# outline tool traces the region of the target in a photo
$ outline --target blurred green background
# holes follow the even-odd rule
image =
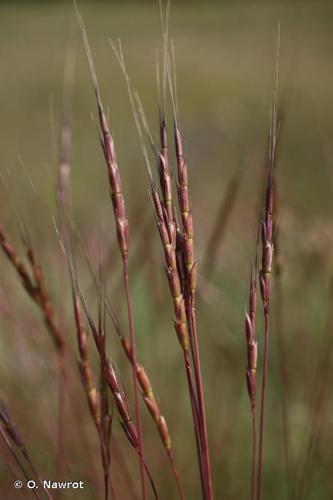
[[[314,428],[315,440],[302,499],[328,499],[332,496],[333,402],[329,381],[332,374],[331,363],[323,367],[323,353],[327,353],[332,329],[329,316],[332,305],[328,289],[332,271],[333,220],[332,216],[333,34],[333,7],[331,2],[249,2],[173,1],[170,29],[175,45],[180,113],[188,154],[199,266],[206,260],[206,246],[230,180],[238,168],[242,172],[241,187],[211,274],[201,266],[201,293],[198,299],[198,315],[216,499],[249,498],[251,430],[250,410],[245,384],[245,353],[244,318],[262,172],[265,156],[275,75],[277,23],[281,26],[279,77],[279,99],[284,118],[279,150],[278,175],[280,211],[278,220],[283,268],[284,332],[272,327],[265,442],[264,499],[288,499],[281,417],[281,374],[277,355],[280,341],[285,344],[288,379],[288,415],[293,455],[290,486],[298,485],[310,430]],[[71,174],[73,219],[94,265],[114,247],[115,237],[106,173],[92,114],[96,115],[94,96],[72,2],[24,2],[0,3],[0,109],[1,223],[19,247],[18,222],[23,218],[41,262],[62,323],[76,351],[68,282],[52,220],[56,213],[57,152],[66,54],[70,51],[76,55],[72,108],[73,145]],[[121,39],[129,74],[142,99],[152,129],[156,134],[158,122],[155,70],[156,51],[162,52],[158,2],[80,2],[105,106],[108,110],[122,174],[132,233],[131,273],[139,356],[149,372],[171,430],[177,460],[189,499],[200,498],[189,403],[179,348],[172,326],[172,309],[167,290],[161,251],[148,193],[148,179],[130,109],[125,82],[107,39]],[[53,477],[56,419],[56,387],[53,351],[38,314],[19,287],[5,260],[1,257],[0,307],[1,315],[0,392],[23,434],[43,477]],[[88,485],[81,498],[103,498],[92,469],[100,470],[96,437],[87,412],[83,392],[77,380],[75,387],[79,417],[68,416],[66,464],[66,479],[85,479]],[[157,434],[143,407],[147,458],[163,499],[177,498]],[[113,251],[107,270],[109,298],[125,325],[126,320],[118,254]],[[130,392],[129,370],[110,324],[109,349]],[[14,476],[4,461],[0,461],[1,498],[18,498],[12,487]],[[95,305],[85,261],[78,255],[79,274],[91,306]],[[120,441],[136,481],[137,465],[115,421],[114,435]],[[80,437],[70,430],[80,425],[85,427],[89,453],[82,455]],[[323,385],[316,425],[310,424],[316,394]],[[262,318],[258,324],[260,366],[262,357]],[[62,498],[80,498],[73,493]]]

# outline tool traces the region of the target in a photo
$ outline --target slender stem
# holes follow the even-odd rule
[[[286,357],[285,328],[284,313],[284,302],[282,282],[282,274],[283,270],[280,249],[280,241],[279,232],[277,232],[275,237],[274,254],[275,256],[273,269],[274,273],[276,302],[275,315],[275,328],[277,336],[278,365],[280,373],[281,397],[281,413],[283,437],[283,441],[286,481],[287,496],[290,500],[292,498],[291,483],[293,462],[293,455],[290,440],[290,430],[288,406],[289,396],[289,384]],[[279,200],[277,186],[275,182],[275,211],[279,219]]]
[[[291,492],[291,468],[293,463],[291,446],[290,445],[289,419],[288,410],[288,381],[286,369],[286,357],[283,330],[283,328],[277,327],[278,341],[278,348],[279,366],[281,381],[281,417],[282,421],[283,443],[285,468],[287,492],[288,499],[292,499]],[[276,296],[278,299],[279,289],[278,280],[276,280]],[[281,326],[282,318],[276,317],[276,324]],[[278,312],[280,308],[277,302],[277,316],[281,316],[282,311]]]
[[[29,457],[26,450],[25,449],[21,451],[26,461],[30,467],[32,471],[38,480],[41,486],[43,486],[43,481]],[[53,500],[54,497],[46,490],[45,493],[49,500]]]
[[[194,371],[196,382],[198,401],[198,408],[200,417],[202,444],[202,451],[205,468],[205,480],[207,492],[207,500],[213,500],[212,478],[210,460],[206,415],[204,397],[201,365],[196,325],[195,308],[195,303],[193,297],[191,300],[191,309],[190,313],[191,321],[191,330],[193,341],[192,345],[193,347],[193,357]]]
[[[168,450],[168,457],[172,473],[174,477],[177,487],[178,492],[181,499],[181,500],[185,500],[185,495],[181,480],[179,474],[179,473],[175,465],[175,462],[172,450]]]
[[[257,427],[256,410],[254,406],[252,409],[252,464],[251,485],[251,500],[255,500],[256,496],[256,441]]]
[[[109,477],[107,472],[105,472],[104,475],[104,499],[107,500],[108,500],[109,496]]]
[[[265,404],[266,392],[266,388],[268,365],[269,336],[269,329],[268,331],[269,321],[269,311],[267,306],[265,306],[264,315],[265,328],[264,351],[264,361],[262,379],[261,405],[260,412],[260,418],[259,441],[259,455],[258,470],[257,493],[257,500],[260,500],[261,494],[262,468],[263,470],[263,455],[264,433]]]
[[[102,463],[104,471],[104,500],[108,500],[109,496],[109,464],[108,455],[105,444],[104,439],[103,432],[101,427],[98,428],[98,432],[100,443],[100,447]],[[110,484],[112,484],[111,481],[111,477],[110,480]]]
[[[101,455],[104,472],[104,496],[105,500],[108,500],[109,496],[109,492],[112,500],[116,500],[116,496],[112,478],[110,468],[110,455],[105,442],[104,433],[101,427],[98,431],[100,441]]]
[[[26,472],[24,468],[16,454],[5,432],[0,425],[0,435],[3,440],[7,446],[14,460],[23,474],[27,482],[28,480],[29,482],[29,477]],[[35,488],[34,487],[32,491],[36,498],[40,499],[40,497],[37,492]]]
[[[150,483],[154,494],[155,500],[159,500],[159,496],[153,479],[148,466],[145,461],[143,461],[145,470]]]
[[[186,371],[187,378],[192,412],[196,443],[200,474],[202,492],[205,498],[205,487],[204,472],[202,450],[201,444],[200,419],[198,411],[197,400],[194,385],[192,369],[191,364],[189,350],[183,350],[184,359],[184,363]]]
[[[129,284],[128,261],[127,254],[123,258],[123,267],[124,283],[128,316],[128,319],[130,334],[131,349],[133,361],[132,368],[135,406],[136,422],[138,434],[139,451],[140,471],[141,479],[142,499],[147,500],[147,490],[145,478],[145,466],[144,459],[143,440],[141,416],[139,404],[139,396],[138,383],[136,371],[137,358],[136,355],[136,346],[135,337],[133,316],[132,312],[130,291]]]
[[[198,456],[199,462],[202,485],[202,492],[205,499],[206,499],[208,494],[207,483],[206,477],[207,463],[203,454],[203,444],[204,440],[203,435],[202,414],[200,413],[197,400],[198,388],[198,383],[197,378],[195,375],[196,393],[195,391],[193,382],[193,390],[195,394],[196,402],[196,410],[197,418],[195,424],[195,430],[196,434],[197,444],[200,450],[200,456]],[[192,308],[192,304],[189,291],[185,291],[186,312],[188,324],[189,332],[189,337],[194,368],[196,371],[196,358],[194,355],[197,346],[194,341],[193,327],[192,314],[191,315]]]

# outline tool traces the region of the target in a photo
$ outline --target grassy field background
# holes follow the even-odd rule
[[[333,402],[329,381],[332,376],[331,363],[325,372],[320,362],[333,333],[329,318],[332,305],[329,288],[332,271],[333,218],[332,209],[333,45],[333,8],[329,2],[173,2],[170,32],[175,41],[181,116],[188,152],[199,265],[204,260],[207,241],[230,178],[238,167],[243,169],[241,189],[207,291],[199,298],[198,313],[216,499],[248,498],[250,475],[251,420],[245,384],[245,343],[243,321],[248,289],[249,267],[253,245],[261,170],[265,154],[274,81],[277,25],[281,25],[279,100],[285,114],[279,153],[278,178],[281,210],[279,220],[280,242],[284,268],[283,287],[289,399],[289,412],[295,467],[291,478],[297,479],[309,431],[309,422],[317,377],[327,382],[325,389],[304,499],[328,499],[332,496]],[[73,102],[72,200],[74,220],[94,264],[114,246],[115,237],[105,169],[91,112],[96,115],[94,96],[71,2],[4,2],[0,4],[0,165],[4,185],[0,197],[1,221],[15,242],[19,242],[17,224],[22,215],[41,261],[62,322],[75,350],[74,328],[70,306],[70,291],[52,221],[55,211],[56,160],[64,67],[67,50],[77,53]],[[108,106],[132,225],[133,257],[131,261],[134,309],[140,357],[148,369],[171,429],[178,462],[190,500],[200,498],[188,399],[179,350],[172,326],[172,310],[167,293],[160,248],[147,189],[148,179],[131,113],[124,80],[107,39],[121,39],[128,68],[134,86],[139,90],[153,131],[157,131],[157,102],[155,72],[156,49],[162,49],[158,6],[151,2],[79,2],[86,24],[105,105]],[[7,403],[45,477],[52,477],[54,466],[54,435],[56,406],[53,353],[38,314],[18,286],[5,261],[1,258],[0,302],[1,306],[0,395]],[[287,499],[281,420],[281,381],[276,354],[281,333],[272,328],[264,475],[264,498]],[[76,417],[68,416],[66,478],[86,479],[88,486],[81,498],[95,498],[93,473],[87,477],[88,468],[98,467],[99,456],[80,384],[76,385],[79,414],[86,428],[89,445],[97,453],[82,458],[75,433]],[[148,417],[144,420],[147,456],[163,498],[177,498],[155,430]],[[125,323],[119,256],[114,256],[107,270],[109,298]],[[4,462],[0,460],[0,490],[4,498],[16,498],[11,474]],[[129,373],[110,324],[109,349],[127,384]],[[89,278],[83,258],[78,257],[80,278],[89,291]],[[262,323],[259,323],[259,349],[262,356]],[[114,434],[126,448],[116,423]],[[138,473],[131,452],[128,465]]]

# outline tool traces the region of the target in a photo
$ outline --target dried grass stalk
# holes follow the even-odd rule
[[[114,142],[107,122],[102,103],[97,80],[87,36],[83,20],[75,3],[78,21],[80,26],[86,54],[96,97],[101,134],[101,145],[103,150],[108,172],[110,191],[112,201],[118,241],[119,248],[122,259],[123,267],[123,275],[129,327],[132,356],[136,364],[136,344],[129,283],[128,262],[129,228],[129,223],[127,218],[123,193],[121,177],[115,152]],[[138,432],[138,444],[140,451],[139,455],[142,492],[142,499],[146,500],[147,496],[147,489],[145,479],[144,451],[138,385],[135,366],[133,364],[132,369],[135,407],[136,421]]]

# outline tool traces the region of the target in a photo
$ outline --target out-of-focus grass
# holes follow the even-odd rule
[[[285,300],[287,352],[290,375],[290,412],[295,453],[301,450],[319,355],[325,344],[328,289],[333,231],[332,208],[331,134],[333,115],[332,81],[333,73],[332,43],[333,9],[328,3],[269,3],[222,4],[205,2],[174,4],[170,29],[175,40],[181,117],[190,160],[192,197],[195,215],[197,255],[204,255],[205,244],[228,180],[239,163],[245,168],[244,180],[213,281],[218,292],[199,302],[199,326],[205,376],[206,396],[217,498],[245,498],[248,492],[250,463],[250,415],[245,386],[245,347],[243,325],[260,171],[265,151],[274,78],[277,24],[281,23],[280,80],[280,102],[285,113],[278,167],[281,204],[281,242],[285,271],[283,281]],[[0,166],[13,208],[10,213],[5,196],[1,198],[1,221],[15,234],[15,218],[21,210],[46,269],[50,285],[60,308],[59,290],[69,287],[65,277],[59,277],[60,254],[53,228],[56,150],[64,63],[67,50],[76,50],[76,73],[73,100],[73,150],[72,165],[73,215],[79,230],[94,256],[114,242],[114,231],[104,165],[91,112],[95,113],[95,102],[71,4],[30,4],[24,2],[0,5],[0,59]],[[110,117],[124,179],[124,185],[141,266],[132,283],[140,354],[151,375],[172,430],[178,460],[191,499],[199,498],[189,408],[177,343],[172,328],[172,314],[166,291],[156,232],[152,226],[152,243],[143,252],[140,231],[152,210],[147,193],[147,177],[130,111],[125,84],[107,40],[121,38],[130,75],[141,96],[154,131],[157,123],[155,51],[161,47],[158,7],[144,3],[88,3],[81,3],[105,104],[110,107]],[[15,313],[2,323],[1,392],[14,407],[16,417],[40,463],[53,470],[47,431],[38,437],[38,421],[43,419],[44,405],[51,412],[49,398],[52,371],[42,354],[49,348],[35,314],[1,259],[1,293]],[[286,498],[280,414],[280,382],[275,350],[280,333],[273,330],[266,434],[265,493],[271,500]],[[327,498],[333,487],[330,472],[332,465],[332,397],[327,402],[307,498]],[[146,422],[147,454],[159,484],[169,492],[170,481],[164,471],[162,452],[148,418]],[[119,261],[115,259],[109,272],[110,297],[122,314],[122,289],[117,286]],[[36,364],[31,381],[24,379],[30,366],[12,365],[19,351],[23,360],[33,350]],[[36,197],[17,158],[19,154],[39,193]],[[109,347],[122,368],[123,363],[113,336]],[[8,473],[2,468],[1,479],[7,489]],[[88,282],[81,262],[82,281]]]

